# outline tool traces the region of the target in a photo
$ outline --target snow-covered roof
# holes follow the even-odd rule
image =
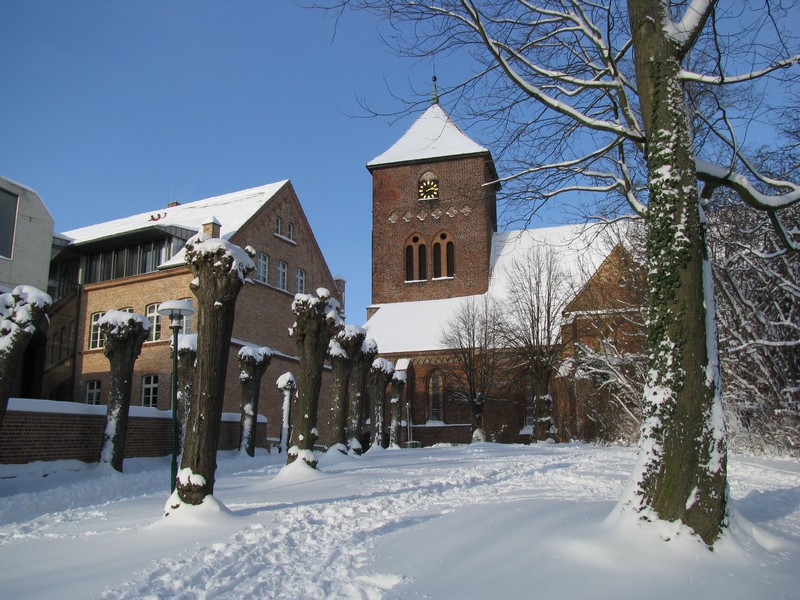
[[[548,247],[558,256],[562,267],[570,277],[574,290],[579,290],[601,263],[610,250],[609,244],[598,238],[599,232],[596,227],[581,225],[566,225],[539,229],[519,230],[494,234],[492,243],[491,270],[488,294],[500,301],[507,297],[509,284],[507,270],[516,258],[522,256],[535,246]],[[471,298],[481,298],[481,295],[434,300],[383,304],[375,306],[378,310],[364,326],[368,336],[376,341],[381,354],[443,350],[441,336],[442,330],[463,303]]]
[[[419,117],[402,137],[386,151],[369,162],[366,167],[374,167],[389,164],[420,160],[484,153],[489,152],[486,148],[478,144],[465,135],[439,104],[434,104]]]
[[[288,180],[278,182],[176,206],[148,211],[131,216],[68,231],[61,235],[71,240],[73,244],[80,244],[157,227],[178,227],[197,232],[207,222],[216,215],[221,215],[221,237],[227,239],[232,235],[258,210],[265,204],[286,184]]]

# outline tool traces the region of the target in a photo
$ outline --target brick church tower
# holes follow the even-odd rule
[[[373,176],[372,305],[449,298],[485,293],[488,289],[492,236],[496,229],[496,172],[490,152],[466,136],[435,100],[401,138],[385,152],[368,163],[367,167]]]

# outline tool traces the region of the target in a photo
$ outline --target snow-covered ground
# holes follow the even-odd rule
[[[364,598],[614,598],[798,598],[800,594],[800,466],[799,461],[732,456],[728,473],[735,514],[732,527],[711,553],[691,536],[663,525],[644,525],[625,517],[609,517],[633,466],[633,450],[576,444],[527,446],[475,444],[468,446],[370,452],[363,457],[323,456],[317,472],[300,464],[281,470],[283,456],[262,454],[253,459],[221,453],[215,495],[230,511],[196,510],[189,515],[161,517],[168,496],[169,458],[127,460],[125,475],[71,461],[0,467],[0,595],[4,598]]]

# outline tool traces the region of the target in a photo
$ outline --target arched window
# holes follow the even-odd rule
[[[427,279],[427,247],[423,239],[418,235],[413,235],[406,244],[404,265],[405,267],[405,281],[422,281]]]
[[[433,247],[433,278],[439,278],[446,277],[451,278],[455,276],[455,256],[454,243],[451,236],[445,232],[437,234]]]
[[[442,378],[439,371],[433,371],[430,376],[428,382],[428,420],[433,421],[443,421],[442,412],[443,386]]]

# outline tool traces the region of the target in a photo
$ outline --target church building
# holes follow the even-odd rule
[[[452,365],[452,352],[442,340],[443,330],[467,300],[489,296],[501,302],[507,297],[510,283],[507,272],[514,259],[537,246],[548,246],[571,279],[575,293],[563,317],[570,327],[562,327],[561,336],[581,336],[582,343],[599,343],[586,325],[587,315],[614,314],[620,310],[616,299],[597,306],[586,295],[597,288],[596,282],[614,282],[611,296],[617,297],[617,286],[632,267],[629,254],[621,247],[603,249],[586,226],[572,225],[498,233],[496,200],[499,184],[491,152],[464,134],[436,100],[394,145],[366,164],[372,176],[372,305],[368,308],[367,335],[378,343],[379,354],[406,372],[407,381],[403,407],[406,441],[427,445],[440,442],[467,443],[471,438],[471,409],[448,384],[447,372]],[[482,424],[487,439],[502,442],[530,442],[536,417],[533,392],[521,374],[499,396],[485,399]],[[549,435],[558,441],[586,437],[589,426],[576,390],[591,391],[561,377],[554,377],[547,392],[553,396],[555,420]]]

